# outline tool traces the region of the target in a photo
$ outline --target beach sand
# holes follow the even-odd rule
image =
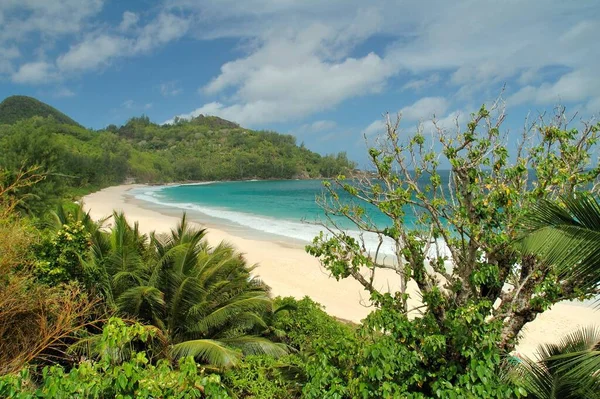
[[[233,244],[245,257],[249,264],[259,264],[253,273],[258,276],[271,287],[273,296],[292,296],[299,299],[308,296],[322,305],[328,313],[342,319],[358,322],[369,314],[373,309],[368,302],[369,295],[360,284],[352,279],[337,281],[329,276],[316,259],[305,252],[301,245],[260,239],[251,239],[233,234],[211,223],[208,227],[207,239],[212,246],[224,241]],[[83,202],[85,207],[94,219],[100,219],[112,214],[113,210],[123,211],[130,222],[138,221],[142,232],[167,232],[179,222],[181,216],[172,216],[142,206],[142,202],[131,197],[126,192],[142,185],[123,185],[107,188],[84,197]],[[563,303],[559,303],[527,325],[516,352],[528,356],[533,355],[538,344],[556,342],[565,334],[579,327],[594,324],[600,326],[600,312],[589,307]],[[383,289],[389,286],[393,287],[397,279],[392,271],[384,271],[376,276],[375,283],[377,288]]]

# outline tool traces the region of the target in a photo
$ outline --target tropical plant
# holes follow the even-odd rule
[[[564,279],[582,290],[582,294],[589,293],[600,294],[600,204],[594,196],[588,193],[581,192],[558,201],[542,200],[533,206],[528,216],[524,221],[524,228],[527,233],[519,243],[522,250],[529,253],[534,254],[548,264],[556,268],[557,278]]]
[[[108,246],[97,245],[88,268],[101,271],[98,286],[109,304],[123,316],[136,318],[159,328],[171,346],[171,353],[175,358],[191,356],[215,366],[226,367],[237,364],[242,354],[267,354],[278,356],[286,353],[285,346],[251,333],[269,330],[264,318],[272,311],[272,302],[268,294],[268,287],[250,274],[254,267],[248,267],[243,257],[225,242],[213,248],[204,240],[205,230],[192,229],[184,215],[178,226],[167,235],[152,234],[148,237],[141,234],[136,223],[133,227],[128,224],[123,214],[114,213],[113,225],[108,238]]]
[[[508,376],[516,383],[525,389],[528,393],[527,397],[534,399],[589,399],[600,398],[600,327],[589,327],[577,330],[567,335],[557,344],[547,344],[538,346],[537,360],[525,358],[509,371]]]

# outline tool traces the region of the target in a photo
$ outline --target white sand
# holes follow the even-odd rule
[[[373,308],[367,307],[369,295],[360,284],[352,279],[337,281],[329,276],[316,259],[305,252],[301,247],[262,240],[253,240],[236,236],[217,228],[210,227],[207,238],[213,246],[224,240],[232,244],[243,253],[250,264],[260,264],[254,272],[271,287],[273,296],[292,296],[298,298],[308,296],[325,307],[326,312],[340,318],[357,322],[365,317]],[[527,325],[517,352],[531,357],[539,343],[555,342],[562,336],[580,326],[595,324],[600,326],[600,312],[587,307],[560,303],[541,315],[533,322]],[[131,222],[138,220],[141,232],[167,232],[178,223],[179,217],[169,216],[140,206],[138,200],[133,200],[126,195],[127,191],[140,185],[123,185],[108,188],[84,197],[84,206],[95,220],[111,215],[113,210],[123,211]],[[377,275],[376,281],[378,288],[385,288],[388,282],[392,285],[397,281],[393,272]]]

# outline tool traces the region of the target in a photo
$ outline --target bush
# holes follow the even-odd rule
[[[67,372],[60,366],[44,367],[41,382],[37,387],[32,381],[29,369],[25,368],[18,373],[0,377],[0,396],[26,399],[39,397],[60,398],[107,398],[120,397],[155,398],[159,397],[178,398],[229,398],[217,375],[204,373],[192,358],[182,358],[179,362],[178,369],[174,369],[165,359],[151,365],[144,352],[129,352],[126,360],[120,358],[124,348],[134,340],[148,340],[153,331],[139,324],[129,326],[119,319],[111,319],[105,326],[99,348],[103,349],[98,360],[84,360],[78,366]]]

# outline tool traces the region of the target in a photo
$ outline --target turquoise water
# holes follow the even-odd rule
[[[201,184],[144,188],[133,191],[136,198],[164,206],[205,214],[214,220],[220,220],[229,224],[236,224],[245,228],[307,242],[312,240],[323,228],[313,223],[324,220],[324,212],[316,202],[316,197],[323,193],[322,180],[284,180],[282,181],[250,181],[205,183]],[[389,219],[373,207],[368,207],[369,215],[377,225],[382,227],[390,224]],[[339,218],[335,220],[344,228],[358,233],[355,227],[347,220]],[[340,192],[342,201],[351,201],[350,196]]]

